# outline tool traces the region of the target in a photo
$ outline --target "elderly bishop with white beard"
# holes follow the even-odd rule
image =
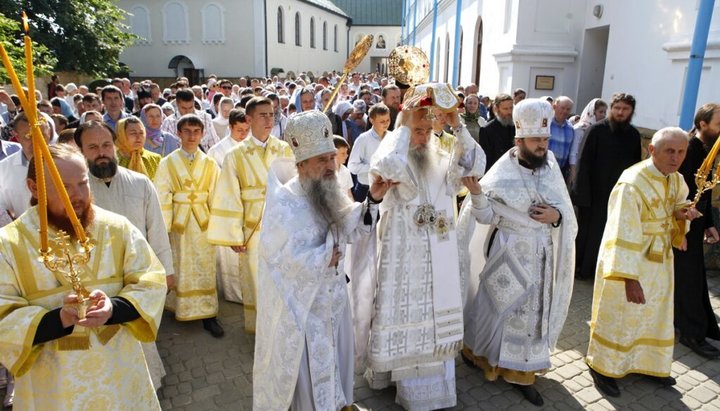
[[[362,203],[352,202],[337,182],[332,126],[326,115],[319,111],[307,111],[290,118],[284,136],[292,148],[295,159],[283,158],[273,161],[268,178],[268,188],[260,238],[258,289],[262,295],[257,304],[257,329],[255,350],[253,405],[258,410],[339,410],[352,404],[354,367],[352,318],[347,289],[347,278],[338,263],[346,244],[359,237],[373,235],[378,213],[378,205],[393,182],[376,177],[372,182],[367,200]]]
[[[432,83],[418,86],[403,104],[399,127],[382,141],[371,161],[370,174],[399,183],[388,192],[380,206],[381,214],[378,233],[378,251],[377,276],[368,352],[368,368],[365,375],[373,389],[382,389],[394,381],[397,388],[396,402],[409,410],[425,410],[453,407],[456,403],[454,359],[462,344],[463,330],[463,316],[454,205],[457,193],[463,188],[462,177],[478,180],[485,170],[485,154],[459,120],[457,109],[461,102],[448,84]],[[434,109],[447,113],[447,120],[457,138],[448,154],[439,148],[432,137]]]

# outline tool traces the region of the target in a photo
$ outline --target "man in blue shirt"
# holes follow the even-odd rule
[[[574,103],[569,97],[563,96],[556,98],[553,104],[554,116],[551,122],[551,135],[549,143],[549,150],[552,151],[563,173],[567,178],[567,173],[569,169],[569,161],[570,153],[574,137],[574,129],[568,119],[572,111]]]

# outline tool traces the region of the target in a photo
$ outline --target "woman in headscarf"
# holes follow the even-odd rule
[[[599,98],[594,98],[585,106],[577,123],[573,126],[574,130],[574,139],[571,149],[569,161],[571,166],[571,175],[570,180],[574,182],[574,176],[572,172],[579,160],[585,137],[590,127],[597,122],[603,120],[607,114],[608,104]]]
[[[353,112],[353,106],[350,102],[346,101],[342,101],[333,106],[333,112],[336,118],[339,119],[339,132],[334,135],[339,135],[347,141],[351,141],[352,136],[351,123],[348,119],[349,115]]]
[[[465,124],[468,131],[473,139],[477,142],[479,142],[479,131],[487,122],[480,112],[480,101],[477,95],[473,94],[469,94],[464,101],[464,113],[460,114],[462,119]]]
[[[228,130],[229,124],[228,118],[230,112],[233,108],[234,104],[233,99],[229,97],[224,97],[219,100],[218,106],[218,112],[216,116],[212,121],[214,127],[218,136],[221,138],[225,137]]]
[[[154,153],[144,149],[146,134],[145,128],[140,119],[131,116],[118,121],[116,128],[116,144],[118,156],[118,164],[131,170],[145,175],[152,180],[154,178],[158,165],[162,158],[159,154]]]
[[[144,106],[140,113],[140,118],[145,128],[146,134],[144,149],[164,157],[180,147],[180,143],[176,137],[169,133],[162,131],[161,127],[164,116],[162,112],[161,107],[155,104],[149,104]]]

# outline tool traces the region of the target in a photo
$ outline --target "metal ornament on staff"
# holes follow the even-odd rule
[[[73,208],[57,168],[50,154],[49,149],[40,129],[45,120],[40,118],[37,108],[35,93],[34,68],[32,54],[32,43],[29,33],[29,27],[27,15],[23,11],[24,44],[25,60],[27,73],[28,95],[25,94],[16,72],[2,43],[0,43],[0,57],[18,97],[30,127],[30,133],[33,144],[33,150],[38,192],[38,202],[37,209],[40,226],[40,259],[49,270],[64,277],[71,282],[73,290],[78,294],[78,317],[82,319],[87,308],[90,304],[89,294],[82,284],[80,278],[80,273],[76,267],[89,261],[93,244],[86,234]],[[45,174],[45,166],[47,166],[51,179],[61,199],[78,241],[80,251],[74,250],[68,241],[69,237],[64,232],[60,232],[54,243],[58,249],[54,250],[49,246],[48,233],[47,200],[47,192]]]
[[[368,53],[373,43],[373,35],[365,35],[356,45],[350,54],[344,65],[343,71],[343,75],[337,83],[333,91],[327,104],[323,108],[323,112],[327,112],[345,80],[350,72],[355,69]]]
[[[718,152],[720,149],[720,138],[717,138],[713,146],[695,175],[695,181],[697,188],[697,192],[689,207],[695,207],[699,201],[702,195],[705,191],[713,189],[716,185],[720,183],[720,168],[716,168],[714,175],[708,180],[716,159]]]

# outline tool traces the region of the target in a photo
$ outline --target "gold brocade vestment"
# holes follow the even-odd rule
[[[209,221],[212,197],[220,170],[215,161],[198,150],[190,162],[185,151],[179,149],[161,160],[154,182],[156,186],[166,227],[169,233],[176,279],[176,290],[168,296],[168,308],[175,309],[176,320],[183,321],[211,318],[217,316],[218,306],[216,279],[215,248],[207,241],[207,229]]]
[[[671,367],[674,342],[673,313],[673,296],[674,284],[671,234],[678,229],[675,223],[673,213],[685,205],[688,189],[681,175],[676,172],[664,177],[648,158],[624,171],[610,196],[608,218],[601,245],[596,271],[590,329],[590,341],[586,360],[593,369],[606,376],[620,378],[632,372],[661,377],[669,376]],[[643,290],[646,304],[636,304],[627,302],[624,279],[638,280]]]
[[[14,409],[23,410],[130,410],[160,410],[159,404],[152,385],[140,343],[154,341],[159,327],[166,290],[164,269],[140,232],[125,218],[95,207],[95,221],[86,230],[97,246],[92,252],[90,261],[83,267],[82,280],[88,290],[101,289],[110,297],[124,297],[139,313],[141,318],[119,325],[104,326],[92,329],[76,326],[70,335],[33,346],[38,325],[46,313],[61,306],[63,298],[73,290],[67,280],[47,269],[40,258],[37,233],[39,226],[36,208],[31,208],[17,220],[0,230],[0,348],[0,360],[16,377]],[[49,235],[52,240],[57,234],[51,227]]]
[[[258,144],[258,140],[250,135],[226,155],[214,197],[208,232],[208,239],[211,244],[222,246],[246,246],[248,251],[239,254],[240,262],[239,280],[242,291],[246,332],[255,333],[257,285],[258,249],[263,209],[265,201],[268,172],[271,163],[278,158],[292,158],[293,154],[288,144],[270,135],[264,147]]]

